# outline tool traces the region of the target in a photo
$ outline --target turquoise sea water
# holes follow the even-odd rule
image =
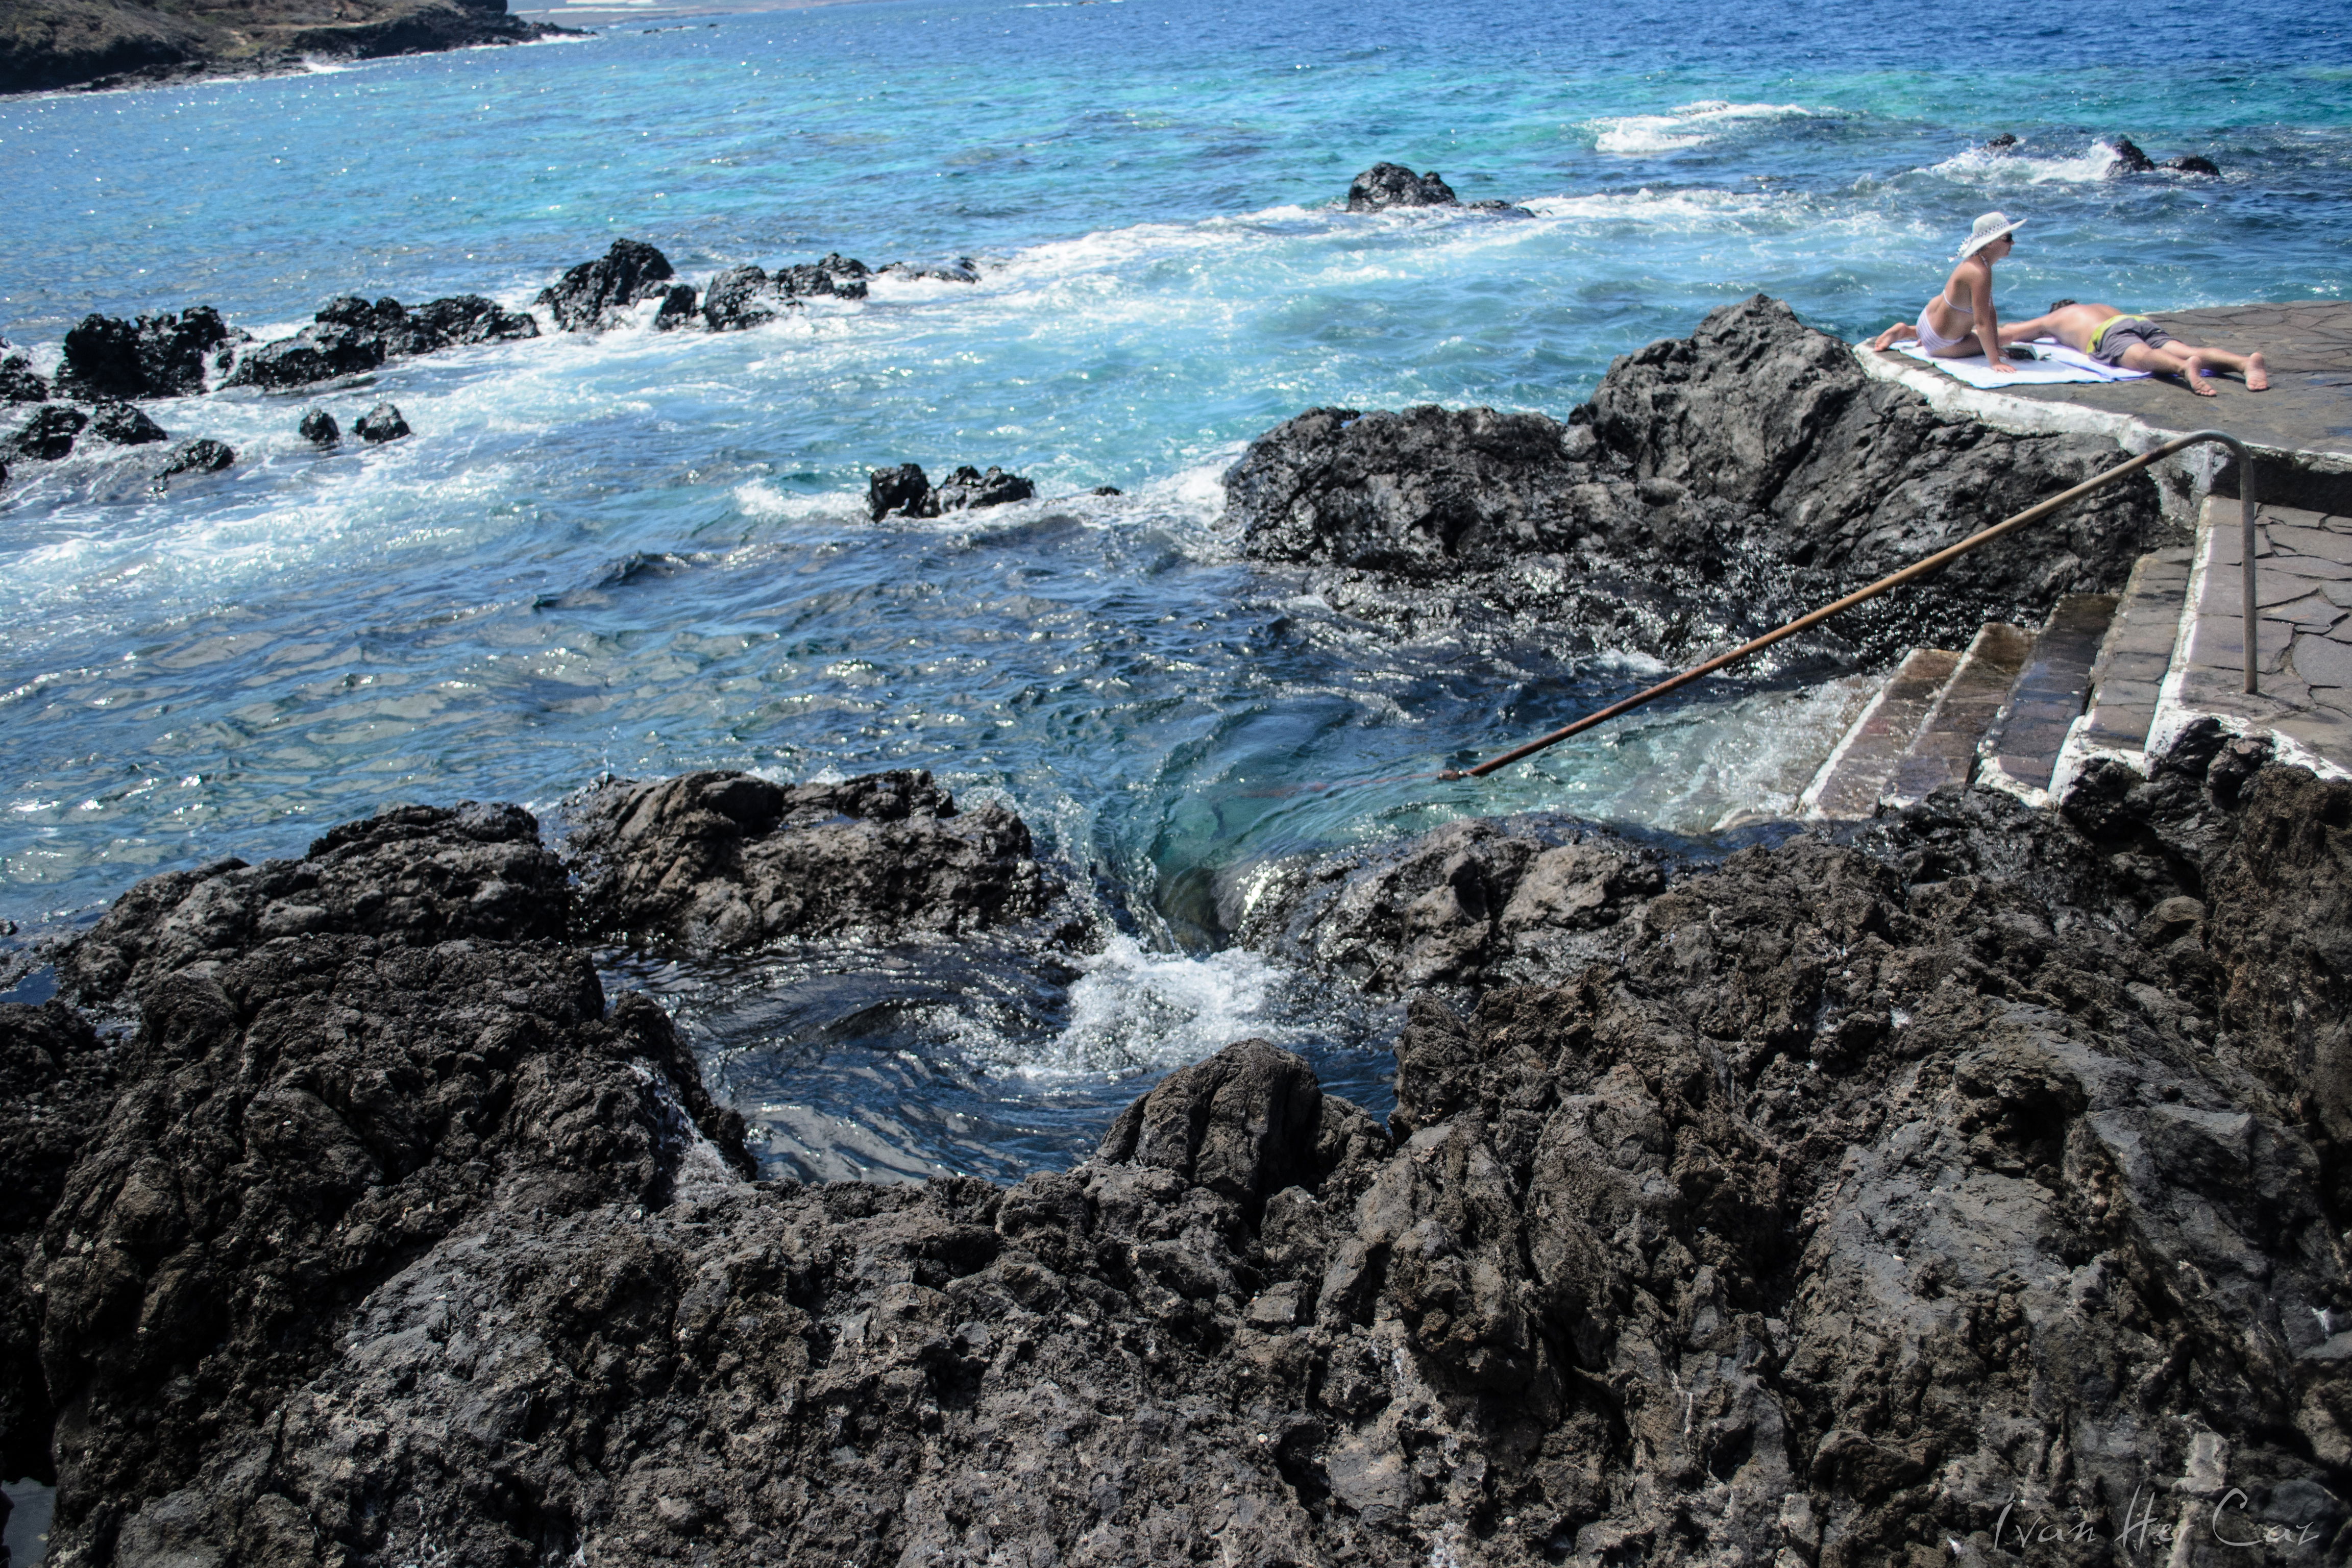
[[[542,809],[594,774],[748,765],[784,777],[926,765],[962,794],[1002,794],[1122,933],[1074,985],[982,954],[832,955],[692,972],[615,958],[616,973],[667,993],[788,1167],[814,1170],[1005,1169],[1062,1159],[1149,1073],[1259,1031],[1314,1051],[1338,1082],[1378,1099],[1382,1016],[1331,1006],[1259,958],[1202,950],[1190,892],[1221,867],[1292,847],[1393,836],[1473,811],[1556,805],[1648,832],[1701,834],[1728,808],[1790,795],[1853,709],[1857,688],[1727,681],[1496,784],[1286,794],[1287,785],[1426,770],[1555,724],[1651,674],[1641,659],[1396,637],[1350,622],[1235,556],[1215,480],[1249,437],[1310,405],[1487,404],[1566,414],[1618,355],[1759,289],[1851,336],[1914,312],[1977,212],[2028,217],[2000,285],[2012,310],[2061,294],[2156,306],[2345,296],[2352,288],[2352,12],[2342,5],[2146,6],[2126,35],[2027,5],[1738,7],[1714,3],[1437,9],[1387,1],[1262,9],[1179,0],[939,5],[893,0],[195,87],[0,100],[0,330],[47,363],[80,315],[209,303],[267,338],[339,294],[491,292],[512,306],[623,234],[656,242],[691,279],[741,261],[978,258],[982,283],[892,285],[746,335],[616,331],[419,359],[305,400],[236,393],[157,405],[172,433],[229,440],[236,468],[156,500],[102,455],[21,468],[0,496],[0,913],[32,937],[86,918],[139,876],[220,856],[297,853],[317,830],[394,800],[520,799]],[[866,523],[859,503],[869,467],[1002,463],[1038,479],[1040,503],[930,523]],[[1340,212],[1349,176],[1380,158],[1442,171],[1465,197],[1519,200],[1538,216]],[[396,447],[314,456],[293,430],[312,402],[350,419],[388,395],[417,432]],[[2105,177],[2116,136],[2215,160],[2223,178]]]

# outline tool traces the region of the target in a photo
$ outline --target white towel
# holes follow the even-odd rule
[[[2145,378],[2149,373],[2109,365],[2046,337],[2026,345],[2035,356],[2032,362],[2011,361],[2013,370],[2009,374],[1994,371],[1982,354],[1960,358],[1935,358],[1913,343],[1899,346],[1898,353],[1940,370],[1974,387],[1991,389],[2026,384],[2089,384]]]

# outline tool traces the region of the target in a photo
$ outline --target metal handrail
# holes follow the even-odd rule
[[[2242,441],[2221,430],[2203,430],[2176,437],[1833,603],[1552,732],[1470,768],[1443,770],[1437,777],[1446,780],[1482,777],[1621,715],[1919,577],[2024,525],[2048,516],[2096,489],[2192,445],[2211,442],[2226,445],[2238,458],[2242,509],[2242,567],[2243,584],[2243,663],[2245,692],[2257,695],[2258,612],[2255,524],[2257,508],[2252,456]]]

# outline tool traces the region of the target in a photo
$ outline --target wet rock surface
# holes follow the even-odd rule
[[[50,392],[47,381],[33,370],[28,356],[19,353],[12,353],[0,359],[0,403],[16,404],[38,404],[47,401]]]
[[[175,312],[142,314],[132,322],[93,313],[66,333],[53,390],[60,397],[134,400],[189,395],[204,391],[208,359],[235,340],[217,310],[201,306]]]
[[[898,261],[888,263],[877,269],[874,275],[910,281],[929,280],[964,283],[978,283],[981,274],[979,264],[971,258],[960,258],[950,262],[929,264]]]
[[[614,241],[604,257],[572,268],[539,295],[536,303],[548,309],[556,324],[564,331],[594,331],[608,326],[618,314],[641,300],[666,293],[675,275],[667,258],[655,247],[625,237]]]
[[[911,932],[962,933],[1045,914],[1055,889],[1034,857],[1028,827],[1012,811],[992,802],[962,811],[927,773],[899,771],[835,783],[782,786],[740,772],[708,772],[646,783],[613,780],[574,797],[566,805],[585,929],[710,949],[742,948],[776,939],[853,934],[886,939]]]
[[[373,445],[379,445],[406,437],[413,432],[397,406],[387,401],[376,405],[353,423],[353,432],[362,441]]]
[[[323,409],[315,408],[306,412],[298,425],[298,434],[315,447],[326,448],[337,446],[341,439],[341,429],[331,414]]]
[[[45,405],[37,407],[7,440],[3,455],[41,461],[58,461],[70,455],[78,437],[90,422],[84,411],[68,405]]]
[[[485,297],[467,295],[436,300],[411,310],[389,296],[371,302],[356,296],[340,297],[317,312],[312,324],[293,336],[242,352],[226,384],[276,389],[293,388],[372,371],[393,360],[432,353],[464,344],[536,338],[538,322],[527,313],[509,312]]]
[[[1226,477],[1227,512],[1255,560],[1307,565],[1312,586],[1338,608],[1405,625],[1493,615],[1538,625],[1575,645],[1630,648],[1670,658],[1754,635],[1861,586],[2108,467],[2117,459],[2113,444],[2084,436],[2021,437],[1937,416],[1916,392],[1865,377],[1844,343],[1804,326],[1782,303],[1759,296],[1711,313],[1689,339],[1664,340],[1614,363],[1592,398],[1563,424],[1538,414],[1483,409],[1311,410],[1258,438]],[[2154,485],[2135,476],[2042,524],[1957,562],[1930,581],[1852,611],[1806,646],[1834,660],[1882,661],[1914,645],[1963,647],[1985,619],[2038,620],[2061,595],[2116,588],[2163,531]]]
[[[782,266],[772,274],[754,264],[730,268],[712,279],[705,296],[701,311],[706,327],[712,331],[746,330],[773,320],[801,300],[820,297],[862,300],[869,293],[866,279],[874,274],[861,262],[832,252],[814,263]]]
[[[236,451],[226,444],[212,438],[197,438],[177,443],[164,456],[154,475],[158,485],[180,474],[201,474],[219,472],[230,468],[236,460]]]
[[[1420,175],[1406,166],[1386,162],[1376,163],[1353,178],[1347,196],[1347,211],[1368,212],[1400,206],[1413,207],[1460,205],[1458,196],[1434,170]]]
[[[117,401],[101,402],[90,411],[89,429],[90,434],[113,444],[127,446],[152,444],[168,439],[167,432],[147,415],[131,405]]]
[[[1034,498],[1036,487],[1029,479],[992,466],[983,472],[969,465],[960,465],[939,485],[934,486],[920,465],[909,463],[870,472],[867,502],[868,516],[876,521],[891,515],[930,519],[947,512],[1006,504]]]
[[[1001,1186],[753,1184],[656,1008],[604,1001],[583,958],[549,933],[565,916],[561,868],[515,808],[397,812],[331,833],[306,860],[158,878],[132,891],[60,970],[75,985],[137,1001],[115,1104],[74,1159],[35,1257],[47,1385],[58,1398],[59,1551],[74,1563],[1045,1563],[1865,1564],[2161,1560],[2193,1565],[2340,1560],[2352,1544],[2352,1303],[2344,1254],[2347,1058],[2341,990],[2352,883],[2352,791],[2203,735],[2142,781],[2097,776],[2060,817],[1953,792],[1839,843],[1807,834],[1690,865],[1557,821],[1461,826],[1340,873],[1323,904],[1269,895],[1356,947],[1333,973],[1406,975],[1416,943],[1461,924],[1486,958],[1414,1001],[1398,1044],[1397,1110],[1385,1131],[1273,1044],[1244,1040],[1152,1088],[1077,1169]],[[787,819],[794,792],[711,773],[616,791],[610,825]],[[1505,929],[1461,891],[1474,855],[1517,921]],[[1546,930],[1608,940],[1549,952],[1503,937]],[[856,784],[919,809],[913,774]]]

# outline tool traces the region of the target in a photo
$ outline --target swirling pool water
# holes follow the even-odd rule
[[[155,405],[167,428],[235,445],[235,468],[158,497],[120,455],[20,465],[0,498],[0,912],[29,939],[85,919],[139,876],[220,856],[297,853],[318,829],[395,800],[520,799],[542,809],[594,775],[741,765],[787,778],[923,765],[961,794],[1007,798],[1118,936],[1066,974],[980,946],[690,965],[614,953],[614,977],[664,993],[785,1168],[824,1173],[1018,1169],[1066,1159],[1146,1075],[1257,1031],[1308,1050],[1345,1090],[1379,1100],[1388,1019],[1246,953],[1205,952],[1184,891],[1223,865],[1298,848],[1398,836],[1473,811],[1557,806],[1645,832],[1700,835],[1731,808],[1787,800],[1853,709],[1861,689],[1763,675],[1716,685],[1491,785],[1296,786],[1418,773],[1549,726],[1653,673],[1639,658],[1366,627],[1237,557],[1216,478],[1251,437],[1307,406],[1477,403],[1566,414],[1618,355],[1759,289],[1850,336],[1914,312],[1975,214],[1994,206],[2030,219],[2000,279],[2011,308],[2063,294],[2152,307],[2344,296],[2352,284],[2352,34],[2337,7],[2154,4],[2125,33],[2003,0],[1954,21],[1929,5],[1421,6],[1384,0],[1268,8],[1187,1],[900,3],[766,14],[280,78],[0,103],[0,329],[47,364],[79,316],[209,303],[266,338],[338,294],[492,293],[512,306],[624,234],[657,243],[689,279],[742,261],[977,258],[981,283],[890,283],[742,335],[620,329],[421,358],[306,399],[226,393]],[[1038,480],[1040,501],[931,522],[868,523],[859,503],[869,467],[1002,463]],[[1341,211],[1349,177],[1380,158],[1440,170],[1465,198],[1508,197],[1537,216]],[[417,433],[394,446],[314,454],[293,429],[313,403],[350,419],[389,396]],[[2116,136],[2205,156],[2223,177],[2106,177]]]

